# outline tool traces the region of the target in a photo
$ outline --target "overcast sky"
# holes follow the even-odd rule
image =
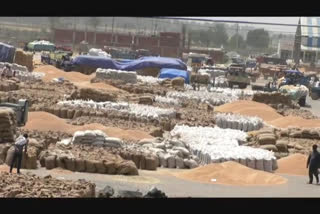
[[[209,19],[222,20],[241,21],[264,22],[271,23],[293,24],[298,24],[299,18],[300,17],[191,17],[194,18],[202,18]],[[296,27],[277,26],[265,25],[250,25],[248,26],[260,27],[273,31],[296,32]],[[239,26],[243,26],[245,24],[243,24]]]

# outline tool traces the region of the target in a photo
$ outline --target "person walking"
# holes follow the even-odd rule
[[[11,164],[10,169],[10,173],[12,173],[12,170],[15,163],[17,162],[17,173],[20,174],[21,162],[22,162],[23,150],[24,146],[25,148],[24,152],[26,153],[27,152],[28,138],[28,134],[24,134],[22,137],[22,135],[17,138],[15,143],[14,146],[15,150]]]
[[[313,182],[313,176],[315,176],[317,184],[319,184],[318,169],[320,165],[320,154],[317,150],[317,145],[313,145],[312,148],[313,151],[312,152],[309,156],[307,162],[307,168],[309,168],[309,180],[308,184],[312,184]]]

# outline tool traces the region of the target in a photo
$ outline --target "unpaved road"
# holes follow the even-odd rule
[[[96,184],[96,190],[98,191],[108,185],[112,187],[116,190],[139,190],[145,194],[152,186],[154,186],[163,191],[170,197],[319,197],[320,185],[310,185],[306,184],[308,179],[307,176],[293,176],[278,174],[288,179],[286,184],[270,186],[254,186],[248,187],[201,183],[183,180],[171,175],[180,169],[164,169],[160,168],[156,171],[139,170],[139,176],[132,176],[110,175],[86,173],[71,173],[68,171],[57,172],[57,170],[46,170],[44,167],[36,170],[22,170],[22,173],[29,171],[40,176],[45,176],[49,174],[54,177],[61,179],[73,179],[71,180],[84,179],[89,180]]]

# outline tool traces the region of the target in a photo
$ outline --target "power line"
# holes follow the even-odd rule
[[[242,21],[224,20],[205,19],[193,18],[186,18],[178,17],[180,18],[174,17],[156,17],[154,18],[163,19],[169,19],[178,20],[195,21],[211,22],[215,22],[232,23],[250,24],[263,25],[288,26],[295,27],[299,26],[308,27],[313,27],[320,28],[320,25],[310,25],[288,24],[278,23],[260,22]]]

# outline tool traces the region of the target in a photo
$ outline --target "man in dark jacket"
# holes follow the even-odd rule
[[[10,173],[12,173],[12,170],[14,165],[18,160],[17,167],[17,173],[20,174],[21,162],[22,162],[23,150],[24,146],[25,148],[25,153],[27,152],[28,138],[28,134],[24,134],[22,137],[22,135],[17,138],[15,143],[14,146],[15,150],[12,161],[10,168]]]
[[[312,184],[313,182],[313,174],[316,178],[317,185],[318,183],[319,185],[318,169],[320,165],[320,155],[318,151],[317,150],[317,145],[313,145],[312,148],[313,151],[312,152],[309,156],[307,162],[307,169],[309,166],[309,179],[310,179],[308,184]]]

